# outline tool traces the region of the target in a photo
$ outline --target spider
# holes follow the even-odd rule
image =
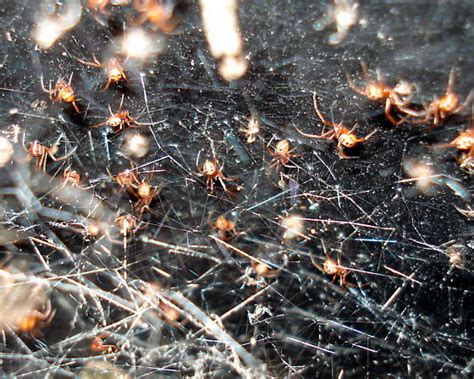
[[[324,125],[334,128],[319,135],[309,134],[303,132],[295,126],[295,129],[302,135],[309,138],[315,138],[331,140],[336,138],[337,142],[337,149],[341,158],[348,158],[344,151],[345,148],[352,148],[369,139],[372,135],[376,133],[376,129],[364,137],[357,137],[354,132],[357,125],[350,129],[339,123],[334,123],[327,120],[320,111],[317,104],[317,96],[314,92],[313,97],[314,108],[318,116]]]
[[[456,138],[455,138],[450,142],[446,144],[442,144],[439,146],[443,147],[446,147],[455,148],[461,151],[469,151],[473,149],[474,149],[474,127],[472,127],[468,129],[460,132]]]
[[[339,276],[339,282],[341,287],[347,286],[355,287],[355,285],[346,281],[346,277],[350,274],[350,270],[342,266],[341,265],[341,261],[338,256],[337,261],[331,258],[326,254],[326,258],[322,266],[314,262],[312,264],[322,272],[328,275],[333,275],[332,281],[335,281]]]
[[[33,158],[37,158],[36,166],[39,170],[40,167],[44,172],[46,170],[46,166],[48,158],[50,158],[54,161],[57,161],[63,158],[57,158],[53,155],[58,151],[58,146],[56,145],[49,147],[42,145],[39,141],[35,140],[35,141],[31,142],[28,148],[26,149],[28,154],[27,157],[27,161],[29,161]]]
[[[461,152],[461,154],[458,160],[460,167],[468,172],[472,172],[474,169],[474,127],[471,127],[468,129],[460,132],[457,137],[450,142],[445,144],[436,145],[440,147],[455,148]]]
[[[424,124],[432,120],[432,126],[437,127],[452,114],[456,114],[459,113],[466,108],[468,104],[472,102],[474,94],[474,91],[471,90],[464,103],[461,103],[459,96],[453,91],[455,80],[456,72],[453,67],[450,71],[447,87],[444,95],[435,98],[432,102],[425,106],[425,109],[421,111],[417,111],[407,107],[402,106],[398,109],[406,114],[415,118],[405,118],[400,121],[403,122],[407,122],[413,124]]]
[[[222,171],[224,166],[219,167],[219,163],[217,159],[211,160],[207,158],[201,168],[198,163],[198,162],[199,156],[196,162],[196,167],[198,171],[198,176],[206,177],[206,183],[208,190],[212,193],[214,190],[214,186],[217,179],[227,193],[227,187],[224,181],[235,181],[235,178],[228,178],[224,176]]]
[[[143,289],[144,299],[149,306],[152,305],[156,309],[157,309],[161,318],[170,325],[175,327],[181,324],[180,320],[182,316],[180,309],[175,305],[171,302],[163,297],[160,293],[162,289],[159,284],[153,283],[146,283],[147,284]],[[158,307],[156,308],[156,304]]]
[[[453,246],[449,246],[446,250],[446,255],[448,256],[450,265],[452,268],[463,269],[465,268],[466,259],[465,255],[463,251],[463,246],[461,245],[451,245]]]
[[[122,81],[126,81],[128,80],[123,66],[117,58],[113,57],[109,59],[104,63],[101,63],[93,54],[93,62],[81,60],[82,59],[76,59],[80,62],[84,64],[92,67],[103,68],[107,74],[108,78],[106,85],[104,86],[104,90],[108,89],[111,83],[118,83]]]
[[[221,215],[216,218],[216,219],[213,225],[212,224],[212,229],[216,230],[218,231],[218,235],[220,239],[225,241],[239,234],[236,229],[235,224],[233,221],[228,220],[225,216]]]
[[[52,310],[51,302],[49,299],[44,306],[42,311],[34,310],[28,315],[24,318],[16,325],[16,329],[20,332],[24,333],[28,333],[34,337],[39,337],[43,334],[41,330],[50,324],[55,314],[55,310]]]
[[[118,216],[115,220],[115,224],[119,229],[122,236],[126,237],[128,233],[132,233],[136,230],[137,226],[137,221],[132,215],[128,214],[123,214],[125,215]]]
[[[350,74],[346,74],[349,85],[355,92],[368,98],[373,101],[385,102],[385,114],[388,120],[394,125],[398,125],[400,121],[395,119],[392,113],[392,107],[394,106],[398,108],[406,106],[410,104],[417,89],[415,84],[404,81],[401,81],[394,87],[389,86],[384,83],[382,79],[382,72],[378,67],[376,70],[376,80],[371,79],[369,75],[368,66],[362,61],[363,76],[366,84],[364,88],[356,85]]]
[[[142,24],[149,20],[152,23],[155,29],[159,29],[166,33],[170,33],[175,29],[177,22],[173,18],[174,6],[172,1],[168,0],[163,1],[151,0],[135,0],[134,7],[141,15],[138,20],[137,24]]]
[[[127,127],[135,127],[139,124],[130,116],[128,111],[123,111],[119,110],[117,113],[113,114],[109,109],[111,116],[105,121],[90,127],[96,128],[105,125],[109,126],[113,129],[116,134],[122,131]]]
[[[134,205],[134,208],[138,213],[141,216],[145,210],[148,210],[150,205],[155,197],[160,192],[159,188],[153,188],[149,183],[147,179],[143,179],[138,185],[133,193],[139,201]]]
[[[272,269],[272,267],[262,261],[256,262],[258,261],[252,261],[251,264],[252,268],[257,276],[257,277],[264,278],[273,278],[277,276],[282,269],[283,266],[278,269]]]
[[[105,228],[102,224],[98,222],[93,221],[88,223],[85,226],[85,231],[86,235],[96,238],[97,237],[104,233]]]
[[[90,345],[90,349],[94,352],[97,352],[111,354],[117,352],[117,346],[112,344],[104,344],[102,339],[106,337],[104,336],[97,336],[95,337],[94,337]]]
[[[80,175],[76,170],[72,170],[69,166],[64,170],[63,174],[63,178],[64,182],[63,187],[68,183],[69,183],[74,187],[81,187],[79,186],[80,180]]]
[[[297,148],[291,149],[289,141],[286,138],[277,142],[273,151],[269,150],[269,152],[274,158],[270,164],[270,168],[281,166],[286,167],[291,167],[288,164],[292,158],[298,157],[301,155],[291,154]]]
[[[253,115],[248,119],[248,123],[245,128],[243,127],[238,130],[247,136],[247,143],[251,144],[255,142],[260,129],[260,123],[258,118],[254,115]]]
[[[121,187],[124,187],[130,190],[132,190],[137,187],[140,183],[140,182],[137,175],[132,171],[127,169],[112,177]]]
[[[61,78],[59,78],[55,85],[54,89],[51,90],[51,87],[49,90],[44,87],[43,79],[41,76],[41,85],[43,90],[48,93],[52,101],[57,103],[62,102],[71,104],[76,112],[81,113],[76,103],[76,96],[74,91],[71,85],[67,82]],[[71,77],[70,81],[72,79],[72,75]]]
[[[174,326],[179,326],[179,320],[182,316],[181,312],[180,311],[177,307],[172,305],[172,303],[166,303],[162,301],[160,301],[158,306],[160,315],[169,325]]]

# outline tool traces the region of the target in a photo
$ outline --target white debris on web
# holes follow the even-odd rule
[[[313,23],[313,28],[318,31],[322,31],[330,25],[335,24],[337,31],[328,37],[328,44],[335,45],[341,43],[347,36],[350,30],[359,20],[359,3],[351,0],[334,0],[334,5],[328,7],[328,11],[324,16]]]
[[[283,237],[284,240],[289,240],[304,236],[304,221],[302,217],[298,215],[290,215],[283,218],[280,224],[284,230]]]
[[[147,154],[149,150],[149,141],[147,137],[142,134],[133,132],[128,132],[130,133],[126,133],[123,146],[122,145],[122,150],[125,155],[130,157],[141,158]]]
[[[407,158],[402,163],[404,171],[410,179],[401,180],[400,183],[410,182],[414,182],[416,188],[421,194],[430,196],[436,194],[436,186],[444,186],[448,188],[457,196],[467,201],[471,198],[469,192],[458,180],[447,175],[436,172],[433,164],[412,158]]]
[[[58,11],[58,3],[51,1],[45,1],[42,5],[42,11],[43,11],[36,21],[36,26],[33,35],[35,41],[41,48],[46,49],[50,48],[64,33],[76,26],[80,19],[82,14],[82,6],[79,0],[65,0],[64,3],[59,12]]]
[[[154,56],[162,51],[164,47],[161,37],[151,35],[150,33],[146,33],[144,29],[140,28],[134,28],[127,31],[120,40],[121,51],[119,52],[128,59],[130,58],[143,61]]]
[[[201,11],[204,29],[211,53],[215,58],[220,60],[219,67],[219,71],[222,77],[227,81],[233,81],[239,79],[246,73],[248,66],[248,62],[244,55],[242,37],[240,33],[238,18],[238,6],[236,0],[200,0]]]

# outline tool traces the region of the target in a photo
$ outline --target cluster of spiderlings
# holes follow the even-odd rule
[[[438,126],[450,116],[464,112],[474,99],[474,90],[471,90],[465,101],[461,103],[458,95],[453,91],[455,70],[451,70],[446,92],[429,103],[422,106],[413,103],[417,88],[416,84],[404,81],[400,81],[396,86],[392,87],[383,82],[381,70],[377,69],[377,81],[372,81],[369,76],[368,68],[363,62],[362,66],[366,83],[365,88],[357,86],[351,76],[347,74],[349,85],[354,91],[374,101],[385,103],[385,116],[394,126],[406,123],[413,125],[422,124],[429,124],[434,127]],[[328,121],[319,109],[317,102],[317,96],[314,92],[313,101],[315,111],[322,123],[333,129],[319,134],[313,134],[305,133],[295,126],[296,130],[305,137],[331,140],[335,139],[337,143],[337,149],[341,158],[347,158],[344,148],[352,148],[365,141],[375,134],[376,130],[361,138],[356,136],[354,132],[355,127],[349,129],[342,124]],[[458,161],[461,168],[465,169],[468,173],[472,173],[474,154],[474,140],[473,136],[474,130],[472,126],[468,129],[460,131],[458,136],[449,143],[442,145],[458,149],[462,153]],[[393,112],[403,115],[397,119]],[[473,119],[471,115],[471,124]]]
[[[366,82],[365,88],[358,87],[353,81],[349,74],[347,77],[351,88],[358,93],[366,96],[371,100],[376,101],[385,102],[385,114],[387,118],[392,124],[397,125],[405,123],[412,125],[427,124],[433,127],[439,126],[448,119],[449,116],[456,115],[469,110],[469,106],[474,106],[473,102],[474,98],[474,90],[470,91],[464,102],[461,102],[460,98],[454,91],[455,76],[456,72],[454,68],[450,71],[448,83],[444,94],[435,98],[430,102],[420,107],[412,103],[416,93],[417,85],[402,80],[392,88],[383,82],[381,70],[377,69],[377,81],[370,80],[367,66],[363,64],[364,77]],[[460,167],[470,173],[474,172],[472,171],[474,160],[474,132],[473,125],[474,119],[471,111],[471,124],[469,128],[460,131],[457,137],[450,142],[441,146],[455,148],[459,150],[461,154],[458,160]],[[392,110],[404,116],[398,119],[392,114]]]
[[[463,103],[454,91],[454,69],[445,93],[427,104],[417,104],[417,84],[401,81],[393,87],[383,82],[379,69],[374,82],[363,64],[365,85],[361,87],[348,75],[349,86],[357,93],[384,104],[384,120],[359,138],[354,128],[328,119],[329,112],[321,112],[318,97],[329,101],[327,82],[313,83],[288,74],[286,60],[277,65],[254,45],[255,30],[246,37],[250,56],[238,56],[243,72],[249,67],[248,78],[228,84],[219,63],[233,58],[210,55],[196,15],[197,3],[167,0],[88,0],[81,23],[48,52],[31,53],[36,67],[57,83],[51,89],[35,77],[39,91],[31,101],[9,111],[13,124],[6,134],[16,150],[4,146],[9,173],[1,194],[7,198],[0,233],[6,251],[1,255],[0,296],[11,318],[0,323],[6,339],[0,350],[8,373],[96,376],[105,373],[116,377],[158,375],[251,377],[377,375],[392,370],[396,373],[444,374],[462,371],[467,364],[465,352],[472,348],[467,318],[473,293],[465,284],[472,277],[465,220],[472,217],[467,174],[473,171],[473,126],[447,143],[430,144],[426,152],[411,133],[413,128],[390,128],[390,124],[441,126],[466,113],[471,94]],[[458,149],[459,177],[443,174],[439,163],[405,156],[407,151],[428,153],[446,147]],[[363,9],[351,2],[349,20],[337,22],[337,34],[330,39],[330,49],[342,48]],[[427,227],[433,215],[436,210],[447,220],[440,230]],[[92,28],[99,41],[87,41],[80,28]],[[429,314],[439,314],[439,332],[430,321]],[[305,140],[300,136],[333,141],[334,145]],[[313,134],[318,119],[325,125],[321,132]],[[142,46],[157,40],[160,48]],[[431,303],[431,290],[441,297]],[[274,71],[282,70],[289,77],[279,77]],[[370,115],[365,104],[361,119]],[[243,32],[253,24],[247,17]],[[17,362],[32,361],[22,369]],[[35,120],[44,129],[29,126]],[[277,46],[285,57],[286,45]],[[345,96],[352,92],[342,85]]]

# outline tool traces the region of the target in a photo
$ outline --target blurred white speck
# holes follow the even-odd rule
[[[242,77],[246,73],[248,66],[248,62],[245,57],[239,56],[227,56],[223,58],[219,67],[219,71],[221,75],[225,80],[229,81],[233,81],[238,79]]]
[[[243,41],[240,33],[238,17],[238,4],[236,0],[200,0],[201,13],[203,21],[204,30],[211,54],[217,59],[221,60],[219,70],[222,77],[227,81],[232,81],[238,79],[244,75],[247,70],[248,62],[243,52]]]
[[[57,4],[53,5],[49,3],[43,4],[43,13],[37,18],[36,25],[33,35],[35,42],[42,48],[46,49],[51,47],[55,42],[58,39],[68,30],[72,29],[80,20],[82,12],[82,6],[79,0],[65,0],[63,6],[63,12],[58,15],[55,13]]]
[[[335,22],[337,31],[329,36],[328,43],[332,45],[338,44],[344,40],[348,34],[351,27],[355,25],[359,20],[359,3],[351,0],[334,0],[334,5],[330,6],[326,14],[322,17],[314,22],[312,26],[315,30],[320,31],[324,29]]]
[[[139,133],[130,133],[125,136],[125,140],[122,149],[124,154],[131,157],[141,158],[146,155],[149,149],[149,142],[148,138]]]
[[[380,40],[382,40],[382,41],[387,39],[387,38],[386,34],[382,32],[378,32],[377,34],[377,38]]]
[[[283,235],[283,239],[288,240],[293,239],[304,234],[304,222],[301,216],[295,215],[291,215],[282,219],[280,226],[285,229]]]
[[[315,210],[319,209],[319,203],[313,203],[309,208],[310,211],[317,211]]]
[[[339,5],[336,1],[335,20],[338,30],[343,30],[345,31],[357,23],[359,15],[358,14],[358,10],[359,4],[357,3],[352,4],[344,2]]]
[[[141,28],[136,28],[128,31],[123,37],[121,41],[121,54],[124,55],[128,58],[143,60],[147,59],[149,57],[162,51],[163,47],[163,42],[159,39],[154,39]]]
[[[18,114],[18,108],[13,108],[9,110],[9,114],[12,115],[16,114],[17,112]]]
[[[34,38],[38,45],[43,48],[47,48],[51,47],[54,43],[61,35],[64,31],[62,25],[55,20],[51,19],[43,19],[38,22],[37,27],[35,31]]]
[[[402,164],[405,172],[411,179],[400,181],[405,182],[414,181],[418,191],[426,195],[431,195],[433,192],[433,188],[436,183],[435,183],[434,179],[440,176],[435,173],[435,172],[433,167],[429,164],[415,159],[409,158],[411,159],[405,159]]]

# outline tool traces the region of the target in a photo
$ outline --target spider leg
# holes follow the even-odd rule
[[[320,111],[318,107],[317,100],[317,96],[316,92],[313,92],[313,104],[315,111],[323,124],[324,124],[331,127],[334,127],[338,124],[334,124],[333,122],[328,121]]]
[[[474,102],[474,90],[471,90],[463,103],[458,106],[452,113],[457,114],[464,110],[469,105]]]
[[[43,77],[41,74],[40,79],[40,83],[43,90],[43,91],[48,93],[51,94],[51,88],[49,88],[49,90],[46,89],[44,85]],[[51,87],[51,83],[49,83],[49,87]]]
[[[39,168],[43,169],[42,170],[42,171],[46,171],[46,167],[48,154],[47,153],[43,153],[40,159],[39,164]]]
[[[361,61],[361,65],[363,73],[364,80],[367,82],[371,82],[371,81],[370,77],[367,63],[365,61]]]
[[[121,68],[120,72],[124,81],[128,81],[128,78],[123,70]]]
[[[392,104],[390,97],[389,96],[386,100],[385,107],[385,115],[388,120],[394,125],[397,125],[397,121],[398,122],[392,114],[391,112]]]
[[[218,177],[218,179],[225,192],[227,193],[228,189],[227,191],[227,187],[223,178],[220,174]]]
[[[349,133],[353,134],[353,133],[356,129],[358,127],[358,123],[356,123],[349,131]]]
[[[214,178],[210,177],[208,177],[206,181],[207,188],[208,188],[211,193],[214,191]]]
[[[456,148],[456,145],[451,142],[447,143],[440,143],[432,145],[433,148]]]
[[[197,169],[200,174],[202,174],[201,168],[199,166],[199,160],[201,151],[199,151],[197,156],[196,159],[195,164]]]
[[[293,158],[298,158],[304,155],[302,154],[291,154],[297,149],[296,147],[292,149],[288,152],[289,161],[290,160]]]
[[[217,171],[222,172],[224,168],[224,162],[219,169],[219,170]],[[218,166],[218,162],[219,163],[215,158],[214,161],[215,166]]]
[[[95,53],[92,54],[94,62],[97,66],[97,67],[101,67],[102,65],[95,55]]]
[[[432,112],[429,111],[429,105],[427,108],[425,105],[425,110],[419,111],[417,111],[411,108],[400,106],[398,109],[402,112],[410,116],[417,117],[425,117],[424,122],[425,122],[432,116]]]
[[[365,96],[365,92],[363,88],[356,85],[352,77],[349,73],[346,73],[346,78],[350,88],[360,95]]]
[[[36,157],[36,161],[35,166],[38,170],[39,169],[42,167],[42,157],[40,156],[41,157]]]
[[[361,138],[361,141],[359,142],[363,142],[366,141],[375,134],[378,130],[373,130],[373,131],[366,135],[365,137]]]
[[[72,105],[76,113],[81,113],[79,108],[78,105],[77,105],[75,100],[71,102]]]
[[[414,118],[404,117],[400,119],[397,123],[397,126],[405,122],[415,125],[426,124],[434,115],[436,118],[436,114],[440,111],[431,109],[430,110],[431,106],[425,104],[425,109],[422,111],[417,111],[413,109],[406,107],[398,107],[398,110],[404,113],[409,116],[416,117]]]
[[[43,320],[46,324],[46,325],[50,323],[52,320],[56,312],[56,310],[52,310],[51,300],[48,300],[45,310],[41,313],[44,315],[44,319]]]
[[[107,124],[107,121],[102,122],[94,125],[89,126],[92,128],[97,128]]]
[[[394,91],[392,91],[387,99],[387,101],[394,102],[392,103],[398,107],[402,107],[407,105],[410,104],[413,97],[413,94],[408,95],[406,98],[402,98],[401,96]]]
[[[62,159],[63,158],[59,158],[59,159],[55,157],[53,153],[52,154],[51,150],[48,150],[46,153],[46,160],[48,156],[54,161],[57,161]]]
[[[276,170],[277,168],[280,164],[280,162],[278,158],[274,158],[270,163],[269,168],[270,173],[274,168]]]
[[[340,158],[345,159],[351,158],[345,153],[344,148],[341,142],[339,141],[338,140],[337,146],[337,150],[340,157]]]
[[[455,84],[456,70],[454,67],[452,67],[449,74],[448,82],[446,90],[446,94],[451,93],[453,89]]]
[[[324,133],[318,135],[314,134],[306,133],[302,131],[295,125],[294,124],[295,129],[302,135],[309,138],[327,139],[329,140],[334,138],[335,132],[334,130],[330,130]]]
[[[103,90],[107,90],[112,82],[112,78],[111,80],[110,77],[109,77],[104,87],[103,86]]]
[[[100,68],[102,65],[98,61],[94,54],[93,55],[94,62],[82,60],[82,59],[77,58],[77,61],[88,66],[93,67]]]
[[[383,83],[383,77],[382,72],[379,66],[378,68],[377,66],[376,71],[376,75],[378,83]]]
[[[315,267],[319,270],[324,273],[324,271],[323,267],[318,264],[314,262],[312,262]]]
[[[234,182],[238,180],[238,178],[232,177],[227,177],[222,174],[218,177],[221,178],[223,179],[221,180],[228,181]]]

